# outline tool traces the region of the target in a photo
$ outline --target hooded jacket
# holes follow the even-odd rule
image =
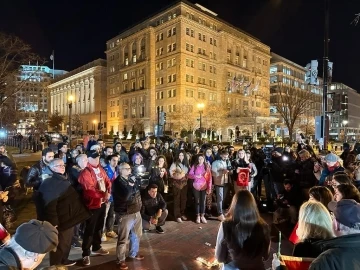
[[[321,270],[325,269],[342,270],[347,270],[360,269],[360,233],[358,234],[354,234],[346,235],[330,239],[319,241],[313,244],[323,251],[311,264],[309,270]]]

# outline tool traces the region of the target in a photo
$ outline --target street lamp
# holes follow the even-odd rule
[[[71,146],[71,136],[72,134],[71,125],[72,127],[71,123],[72,111],[72,107],[73,99],[74,99],[72,95],[71,94],[68,98],[68,102],[69,114],[69,138],[70,148]]]
[[[95,120],[93,120],[93,125],[94,135],[96,135],[96,128],[95,130],[96,126],[97,121]]]
[[[199,111],[200,116],[199,120],[200,124],[200,133],[202,130],[202,116],[203,110],[205,106],[204,103],[200,103],[196,105],[198,106],[197,107]]]
[[[344,128],[344,142],[347,142],[346,127],[347,123],[348,125],[348,120],[344,120],[342,121]]]

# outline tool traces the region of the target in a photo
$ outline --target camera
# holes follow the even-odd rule
[[[130,175],[128,179],[129,183],[134,184],[136,184],[137,180],[135,175]]]

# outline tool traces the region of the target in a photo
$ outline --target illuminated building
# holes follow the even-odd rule
[[[222,134],[224,141],[235,134],[235,130],[242,130],[254,128],[254,121],[263,123],[269,120],[269,80],[270,48],[254,37],[222,20],[213,12],[199,5],[194,5],[185,1],[179,1],[118,35],[107,42],[107,112],[108,129],[115,132],[131,131],[135,126],[147,133],[152,133],[157,122],[157,111],[164,111],[167,115],[166,130],[179,133],[183,128],[190,129],[200,127],[197,120],[199,113],[195,104],[204,104],[202,124],[205,129],[212,125],[209,115],[210,107],[219,106],[225,111],[226,124],[216,128],[217,133]],[[182,119],[176,120],[175,115],[178,114],[196,124],[192,127],[184,127]]]
[[[21,70],[15,81],[20,89],[16,94],[15,99],[15,107],[19,114],[19,120],[17,124],[17,132],[24,134],[26,134],[33,131],[35,121],[42,121],[45,123],[48,118],[48,101],[46,88],[52,79],[53,73],[56,77],[66,73],[66,71],[60,70],[53,70],[46,66],[32,65],[21,65]]]
[[[72,125],[76,126],[71,128],[74,132],[76,130],[81,133],[85,133],[96,130],[96,135],[98,134],[98,130],[97,126],[94,126],[94,123],[103,123],[104,127],[102,132],[106,134],[106,60],[98,59],[71,71],[66,74],[59,77],[52,81],[48,88],[50,103],[49,109],[50,115],[56,112],[65,117],[65,121],[62,127],[62,133],[67,133],[67,128],[69,116],[69,102],[71,96],[72,98]],[[78,126],[73,122],[78,114],[82,122],[82,126]]]

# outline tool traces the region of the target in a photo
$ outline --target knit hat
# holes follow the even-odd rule
[[[94,159],[100,156],[100,154],[95,150],[91,150],[93,151],[89,151],[87,154],[88,159],[89,158],[93,158]]]
[[[355,229],[360,230],[360,204],[358,203],[354,200],[347,199],[343,199],[338,202],[334,201],[329,202],[328,207],[329,210],[333,212],[335,217],[337,221],[346,226],[350,228],[354,228]]]
[[[18,227],[14,236],[15,241],[23,248],[28,251],[41,254],[45,254],[57,248],[58,242],[58,232],[56,228],[50,223],[46,221],[41,221],[33,219],[26,223],[22,224]]]
[[[329,163],[336,163],[339,159],[339,158],[336,154],[332,153],[330,153],[325,156],[325,161]]]
[[[60,150],[63,146],[67,145],[67,143],[59,143],[58,146],[58,150]]]

